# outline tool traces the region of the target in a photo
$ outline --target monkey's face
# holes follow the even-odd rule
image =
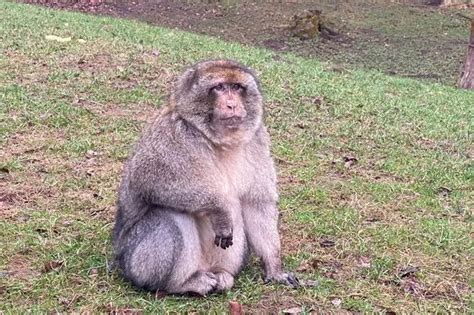
[[[209,94],[212,112],[210,117],[213,124],[231,128],[238,128],[244,121],[247,114],[244,104],[243,99],[245,96],[245,87],[240,84],[242,83],[232,82],[227,82],[220,82],[212,86],[209,90]]]
[[[209,130],[217,136],[224,136],[237,131],[253,132],[260,125],[262,114],[262,99],[258,83],[252,71],[236,62],[228,60],[214,60],[199,63],[185,72],[180,78],[176,95],[177,109],[185,119],[191,122],[200,129],[205,128]]]

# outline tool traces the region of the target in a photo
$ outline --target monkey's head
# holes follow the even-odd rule
[[[217,144],[230,141],[234,142],[247,139],[253,135],[260,125],[262,120],[262,98],[258,82],[252,70],[234,61],[228,60],[212,60],[200,62],[188,69],[179,77],[173,98],[175,106],[174,110],[184,119],[205,134],[209,139]]]

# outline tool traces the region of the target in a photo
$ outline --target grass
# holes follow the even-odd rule
[[[173,30],[158,28],[135,22],[56,11],[6,2],[0,2],[0,217],[0,310],[6,313],[91,311],[170,312],[226,312],[230,299],[239,301],[247,312],[274,312],[293,307],[330,312],[340,308],[356,312],[473,312],[473,306],[473,186],[473,93],[440,85],[393,77],[370,71],[330,72],[317,61],[286,54],[275,59],[272,52]],[[175,75],[186,65],[210,57],[235,58],[255,68],[261,77],[266,99],[266,121],[273,139],[273,152],[279,171],[282,220],[281,232],[286,266],[297,271],[300,278],[317,280],[317,285],[294,290],[263,284],[258,265],[254,260],[242,273],[231,291],[202,299],[177,297],[156,298],[151,294],[135,290],[107,267],[112,257],[110,234],[113,222],[116,191],[122,164],[141,129],[161,104]],[[62,43],[44,39],[47,34],[72,38]],[[417,272],[401,277],[401,270],[411,266],[420,268]]]

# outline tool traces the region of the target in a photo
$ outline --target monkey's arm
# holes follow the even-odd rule
[[[225,249],[232,245],[232,224],[231,213],[234,211],[235,203],[222,196],[213,188],[211,184],[206,183],[201,177],[187,173],[185,169],[175,170],[167,166],[158,164],[161,163],[155,159],[149,159],[140,161],[140,167],[135,168],[135,173],[129,177],[133,179],[130,184],[131,190],[139,193],[136,197],[145,205],[151,206],[155,209],[170,209],[195,215],[207,215],[210,220],[216,236],[215,241],[215,245]]]
[[[243,213],[246,235],[252,249],[256,255],[262,259],[265,275],[265,282],[269,282],[273,281],[285,284],[294,287],[300,286],[297,278],[291,273],[284,272],[282,266],[280,247],[280,239],[278,231],[278,213],[275,201],[254,201],[246,203],[243,209]]]

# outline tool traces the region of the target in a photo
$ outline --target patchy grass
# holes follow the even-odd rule
[[[226,311],[230,300],[238,300],[248,312],[272,312],[298,306],[304,312],[346,310],[357,312],[471,312],[473,308],[472,286],[473,232],[473,147],[472,142],[474,93],[444,86],[385,76],[378,72],[357,71],[338,73],[327,71],[321,63],[287,54],[275,59],[272,52],[220,41],[215,39],[123,20],[47,10],[31,6],[0,2],[0,203],[0,309],[5,312],[90,311],[169,312]],[[267,121],[273,140],[273,150],[279,170],[283,245],[286,265],[297,271],[300,278],[317,280],[317,285],[292,290],[279,286],[264,286],[256,261],[246,268],[231,291],[205,298],[167,297],[157,300],[153,295],[135,290],[107,267],[111,259],[110,233],[113,222],[115,194],[122,164],[144,123],[152,117],[166,95],[174,76],[187,64],[209,57],[235,58],[255,68],[260,75],[266,95]],[[45,40],[45,34],[72,38],[64,43]]]
[[[131,1],[114,0],[90,5],[71,2],[46,1],[46,5],[57,8],[85,11],[91,13],[131,18],[162,26],[214,36],[230,41],[270,48],[276,51],[290,51],[299,55],[315,57],[319,60],[328,62],[328,69],[335,71],[358,68],[377,70],[392,75],[422,79],[454,86],[458,79],[466,54],[470,28],[469,22],[457,13],[472,17],[472,10],[447,9],[434,6],[418,6],[408,5],[406,1],[353,1],[281,1],[277,4],[273,1],[234,0],[228,1],[175,1],[171,0],[151,1]],[[340,34],[334,38],[320,37],[310,40],[300,40],[291,35],[292,16],[316,8],[322,10],[325,23]],[[37,0],[20,0],[37,4]]]

